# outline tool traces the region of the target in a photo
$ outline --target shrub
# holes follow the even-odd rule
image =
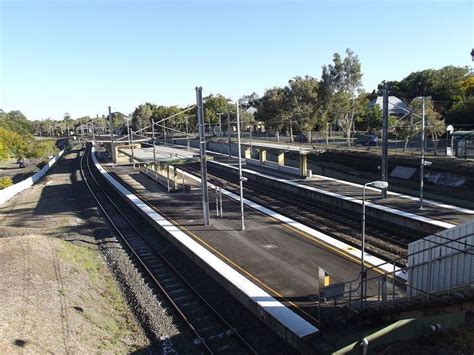
[[[0,190],[1,190],[12,185],[13,185],[13,181],[11,177],[10,176],[6,176],[4,177],[0,177]]]

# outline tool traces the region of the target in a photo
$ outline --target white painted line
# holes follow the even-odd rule
[[[282,222],[287,224],[296,229],[306,233],[339,250],[360,260],[362,254],[361,250],[353,247],[343,242],[318,231],[312,228],[280,214],[270,209],[244,198],[244,204],[262,213],[272,217]],[[389,273],[393,273],[393,265],[382,259],[365,252],[364,254],[364,258],[367,263]],[[240,196],[237,195],[227,190],[222,189],[223,194],[236,201],[240,201]],[[200,178],[179,169],[176,170],[180,173],[184,173],[187,177],[200,183]],[[396,275],[406,280],[407,278],[406,271],[400,271],[400,268],[395,267]],[[216,188],[213,184],[208,182],[209,188]]]
[[[428,199],[424,199],[423,202],[434,206],[453,210],[461,213],[470,214],[474,215],[474,210],[469,209],[447,204],[434,201]],[[313,176],[324,180],[328,180],[337,182],[356,187],[363,188],[363,185],[355,183],[337,179],[324,176],[320,175],[313,174]],[[411,196],[395,192],[388,191],[387,194],[390,195],[414,201],[419,201],[418,197]],[[367,189],[375,191],[381,191],[377,189],[369,186],[365,188]]]
[[[404,217],[431,224],[445,229],[454,227],[456,225],[449,223],[445,222],[436,220],[409,212],[399,210],[389,207],[376,204],[366,200],[366,206],[381,210]],[[353,202],[358,204],[362,204],[362,200],[355,198],[324,190],[313,187],[312,186],[302,185],[295,182],[284,179],[277,178],[264,174],[254,171],[246,169],[241,169],[250,174],[257,175],[265,178],[283,183],[294,186],[299,188],[308,190],[323,194],[329,196],[344,200]],[[232,166],[215,161],[210,161],[211,163],[221,165],[233,169],[238,169]]]
[[[318,329],[285,306],[270,295],[206,249],[183,232],[175,225],[170,222],[151,208],[140,199],[112,177],[98,162],[94,153],[95,149],[92,149],[92,157],[95,165],[108,181],[128,199],[150,217],[156,223],[169,233],[218,273],[224,277],[279,322],[297,336],[301,338],[318,332]]]

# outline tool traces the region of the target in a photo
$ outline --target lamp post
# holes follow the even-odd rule
[[[364,295],[364,280],[366,279],[365,260],[365,231],[366,219],[365,206],[366,186],[372,186],[383,190],[388,188],[388,182],[384,181],[374,181],[364,184],[363,188],[362,209],[362,237],[361,260],[361,285],[360,283],[361,289],[361,309],[363,309]]]
[[[237,127],[238,149],[238,156],[239,178],[240,197],[241,217],[241,227],[243,232],[245,229],[244,213],[243,190],[243,182],[245,178],[243,177],[242,172],[241,146],[241,140],[240,133],[241,135],[240,126],[240,114],[239,103],[237,100],[236,104],[237,116]]]
[[[425,97],[423,92],[422,103],[422,111],[421,132],[421,152],[420,173],[420,199],[419,204],[420,202],[420,209],[423,209],[423,197],[424,181],[424,177],[425,155]]]
[[[239,102],[238,100],[235,102],[237,114],[237,134],[238,156],[238,160],[239,180],[240,198],[241,220],[241,228],[243,232],[245,229],[244,206],[243,197],[243,182],[247,180],[242,174],[242,169],[241,146],[241,140],[240,133],[241,135],[240,124],[240,115]]]

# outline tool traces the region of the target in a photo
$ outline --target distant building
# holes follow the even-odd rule
[[[254,115],[257,110],[255,107],[251,106],[245,111],[248,113],[252,115]]]
[[[395,96],[389,96],[388,99],[388,111],[389,115],[400,117],[408,113],[409,109],[408,105],[404,102]],[[382,110],[383,108],[383,96],[378,96],[377,98],[372,100],[369,104],[370,108],[377,104],[378,105],[379,105]]]

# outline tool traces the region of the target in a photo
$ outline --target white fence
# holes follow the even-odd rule
[[[58,153],[58,155],[54,157],[40,170],[30,177],[0,191],[0,205],[1,205],[17,194],[26,189],[30,187],[43,177],[47,172],[59,159],[63,155],[64,149]]]
[[[417,295],[420,291],[428,293],[446,290],[474,283],[474,222],[469,222],[443,231],[439,233],[411,243],[409,244],[408,255],[408,265],[410,269],[409,276],[409,284],[413,286],[411,295]]]

